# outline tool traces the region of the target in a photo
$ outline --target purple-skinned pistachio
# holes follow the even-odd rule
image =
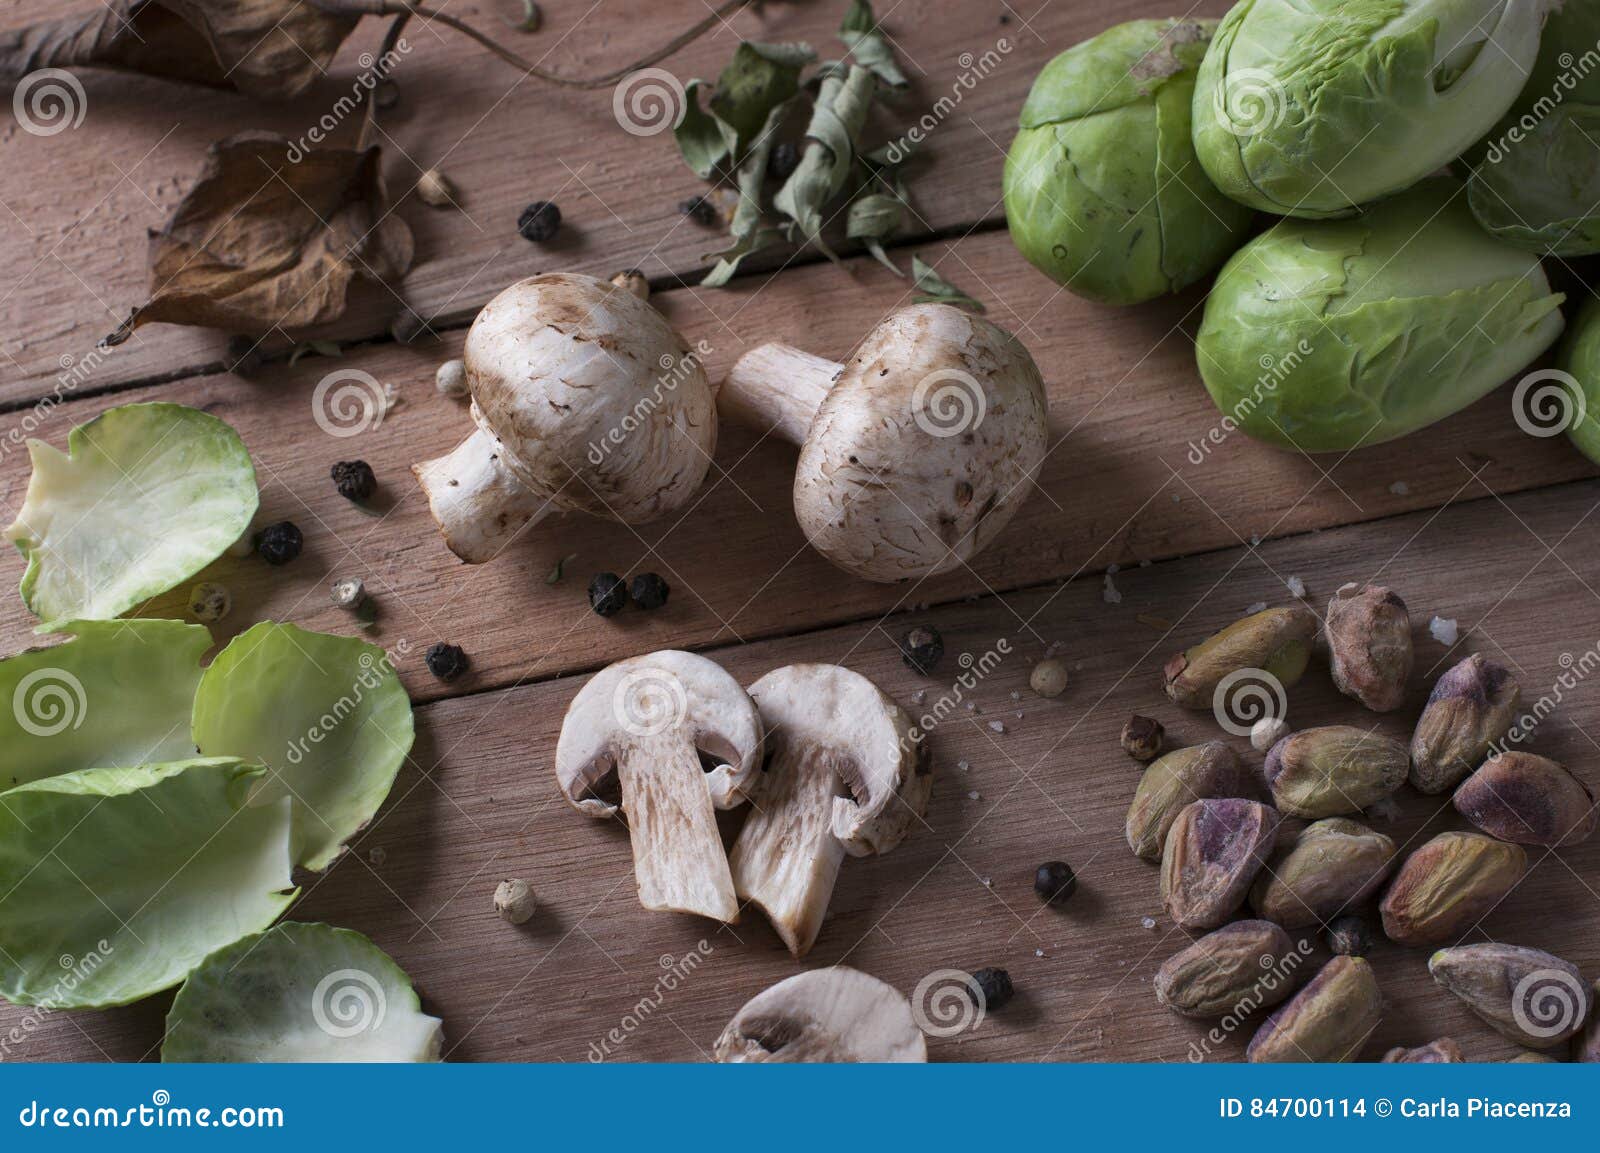
[[[1595,797],[1585,783],[1556,761],[1530,753],[1510,751],[1491,757],[1457,789],[1452,801],[1457,811],[1476,826],[1498,839],[1523,844],[1553,847],[1574,845],[1587,839],[1595,831],[1597,816]]]
[[[1275,845],[1278,812],[1257,802],[1235,798],[1197,800],[1181,811],[1167,834],[1162,860],[1161,891],[1164,904],[1177,926],[1187,929],[1210,929],[1222,925],[1243,903],[1252,882]]]
[[[1412,785],[1423,793],[1436,794],[1454,787],[1481,764],[1491,747],[1509,733],[1520,699],[1520,688],[1514,677],[1501,665],[1475,653],[1446,671],[1437,681],[1415,729],[1410,746]]]
[[[1372,585],[1359,587],[1350,583],[1339,590],[1328,605],[1324,630],[1329,646],[1332,677],[1339,690],[1377,712],[1390,712],[1402,706],[1413,665],[1413,650],[1409,617],[1405,602],[1389,588]]]

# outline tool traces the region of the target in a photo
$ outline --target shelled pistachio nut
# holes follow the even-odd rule
[[[1407,946],[1432,946],[1459,939],[1487,914],[1517,885],[1526,869],[1526,853],[1521,847],[1474,833],[1448,832],[1438,835],[1417,849],[1402,865],[1379,906],[1385,933],[1391,940]]]
[[[1412,736],[1410,782],[1422,793],[1437,794],[1455,786],[1481,764],[1491,746],[1510,731],[1520,699],[1520,688],[1514,677],[1502,666],[1475,653],[1449,669],[1437,680]]]
[[[1279,741],[1267,755],[1264,772],[1278,808],[1285,814],[1313,819],[1358,812],[1394,793],[1406,780],[1410,760],[1405,745],[1386,736],[1353,726],[1333,725],[1301,730]]]
[[[1167,695],[1181,707],[1201,710],[1213,708],[1216,690],[1228,675],[1248,669],[1260,669],[1286,688],[1298,681],[1306,667],[1319,626],[1314,613],[1300,605],[1268,609],[1233,623],[1196,646],[1170,659],[1163,668]]]
[[[1164,904],[1177,926],[1187,929],[1210,929],[1222,925],[1243,903],[1251,883],[1274,846],[1278,816],[1275,810],[1254,801],[1234,798],[1196,800],[1181,811],[1168,832],[1162,858],[1161,891]]]
[[[1471,1010],[1501,1034],[1529,1048],[1548,1051],[1581,1032],[1592,1006],[1592,992],[1575,966],[1542,950],[1498,943],[1483,943],[1440,949],[1429,960],[1429,971],[1438,984],[1464,1001]]]
[[[1227,797],[1257,798],[1261,792],[1256,774],[1242,763],[1232,747],[1218,740],[1173,751],[1154,761],[1143,773],[1125,821],[1125,834],[1131,850],[1144,861],[1159,862],[1169,829],[1181,810],[1196,799]]]
[[[1294,997],[1264,1021],[1247,1048],[1247,1060],[1257,1063],[1278,1062],[1348,1062],[1356,1059],[1362,1046],[1381,1020],[1382,999],[1371,965],[1361,957],[1336,956]]]
[[[1201,1018],[1224,1016],[1248,1004],[1252,1010],[1278,1004],[1294,990],[1296,971],[1291,959],[1305,957],[1281,926],[1262,920],[1237,921],[1206,935],[1165,961],[1153,980],[1158,1001],[1182,1016]]]
[[[1389,588],[1374,585],[1360,586],[1349,584],[1340,589],[1330,601],[1325,618],[1325,633],[1329,647],[1332,678],[1341,692],[1377,712],[1389,712],[1402,706],[1413,665],[1413,650],[1409,617],[1405,602]]]
[[[1491,757],[1457,789],[1452,802],[1457,811],[1481,830],[1499,839],[1523,844],[1556,847],[1576,845],[1594,833],[1597,819],[1596,799],[1590,789],[1570,771],[1552,759],[1525,752],[1509,751]]]
[[[1280,850],[1256,879],[1249,902],[1261,917],[1290,929],[1322,924],[1366,899],[1380,887],[1393,867],[1397,850],[1393,840],[1354,821],[1341,818],[1329,818],[1310,824],[1286,850]]]

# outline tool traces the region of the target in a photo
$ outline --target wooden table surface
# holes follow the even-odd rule
[[[963,710],[932,733],[937,781],[926,824],[889,856],[847,861],[809,967],[845,961],[910,992],[935,970],[1007,967],[1019,996],[974,1028],[929,1042],[935,1060],[1187,1060],[1208,1029],[1159,1007],[1149,982],[1160,963],[1188,942],[1161,909],[1155,871],[1126,850],[1121,825],[1140,770],[1118,747],[1120,725],[1135,710],[1163,720],[1175,745],[1221,736],[1211,716],[1177,711],[1160,692],[1161,663],[1258,602],[1287,603],[1301,580],[1315,609],[1347,580],[1386,582],[1408,600],[1419,655],[1406,709],[1379,719],[1335,692],[1320,658],[1292,694],[1291,723],[1367,722],[1404,739],[1437,673],[1473,650],[1511,666],[1529,701],[1560,694],[1534,746],[1600,782],[1600,683],[1556,689],[1567,668],[1600,644],[1600,481],[1566,440],[1529,437],[1512,420],[1509,388],[1405,441],[1316,460],[1230,436],[1208,454],[1191,450],[1219,421],[1193,366],[1202,290],[1127,311],[1082,302],[1033,271],[1009,245],[999,201],[1002,158],[1031,78],[1054,54],[1120,20],[1174,13],[1146,0],[877,0],[878,13],[912,78],[907,118],[961,90],[910,179],[917,216],[893,252],[903,266],[918,252],[1027,343],[1048,381],[1052,438],[1039,489],[995,544],[957,573],[896,587],[847,579],[806,548],[788,503],[795,451],[726,425],[704,493],[686,516],[634,529],[575,516],[547,521],[488,566],[464,568],[443,547],[408,470],[464,436],[466,413],[432,386],[478,306],[511,281],[539,271],[644,269],[658,289],[653,300],[692,343],[706,341],[713,380],[755,343],[777,338],[841,360],[875,321],[909,299],[908,285],[865,257],[837,269],[808,253],[756,262],[726,290],[695,288],[717,239],[675,212],[700,187],[666,135],[639,139],[617,128],[609,91],[576,93],[523,80],[444,27],[412,27],[398,107],[383,119],[387,180],[417,238],[417,264],[395,291],[368,286],[329,333],[347,344],[342,360],[277,358],[247,380],[223,371],[219,334],[154,324],[108,355],[93,348],[145,291],[144,241],[191,184],[207,144],[246,127],[297,134],[343,91],[382,29],[362,27],[309,95],[281,107],[109,73],[81,71],[88,107],[80,127],[48,137],[0,130],[0,442],[16,427],[61,446],[70,427],[117,403],[162,399],[204,407],[237,427],[258,465],[264,520],[294,518],[306,533],[306,554],[282,570],[227,557],[207,571],[236,595],[218,642],[264,618],[353,632],[325,591],[334,576],[361,575],[383,606],[376,641],[411,646],[400,672],[417,705],[419,740],[387,804],[339,863],[305,881],[293,916],[362,930],[414,976],[455,1060],[582,1060],[645,999],[652,1005],[612,1058],[698,1061],[745,999],[799,968],[755,910],[734,927],[642,910],[635,900],[626,831],[580,818],[559,798],[551,761],[563,709],[585,677],[609,661],[669,646],[706,652],[746,682],[791,661],[835,661],[864,673],[905,704],[951,692],[960,655],[1010,649]],[[1559,853],[1534,852],[1526,880],[1468,938],[1541,946],[1600,976],[1600,839]],[[514,45],[566,73],[601,71],[632,58],[705,13],[702,2],[546,0],[544,29]],[[1372,956],[1388,1007],[1366,1055],[1451,1034],[1476,1059],[1517,1051],[1432,983],[1424,953],[1381,943]],[[120,1011],[36,1014],[0,1005],[0,1038],[28,1021],[7,1059],[144,1059],[158,1054],[168,995]],[[738,38],[810,41],[828,54],[843,2],[767,2],[664,63],[677,77],[714,76]],[[311,393],[333,367],[361,368],[401,398],[378,427],[344,440],[319,430]],[[589,574],[659,571],[674,587],[665,611],[596,618],[583,596]],[[1374,823],[1408,846],[1462,822],[1446,804],[1408,792]],[[380,478],[379,517],[363,513],[333,492],[328,465],[358,455]],[[562,244],[538,249],[515,234],[516,213],[531,199],[557,199],[567,223]],[[949,655],[930,677],[902,665],[895,639],[915,621],[938,626]],[[516,875],[536,886],[542,910],[525,928],[504,925],[489,907],[495,882]],[[1035,865],[1059,857],[1073,863],[1081,890],[1065,909],[1042,908],[1030,889]],[[417,654],[438,639],[463,645],[474,671],[448,687],[429,677]],[[427,209],[411,190],[419,171],[436,164],[460,187],[463,212]],[[1029,667],[1048,652],[1068,662],[1073,683],[1054,701],[1028,691]],[[0,3],[0,27],[95,8],[96,0]],[[24,452],[0,455],[0,508],[13,515],[29,482]],[[36,643],[19,598],[0,598],[4,652]],[[402,306],[428,318],[438,337],[398,346],[385,334]],[[654,1003],[662,967],[700,951],[689,979]],[[92,367],[55,407],[34,407],[85,356]],[[490,28],[505,9],[461,0],[450,11]],[[1427,631],[1432,615],[1458,620],[1461,639],[1449,650]],[[990,48],[1002,63],[969,89],[959,79]],[[1214,1061],[1241,1057],[1247,1028],[1211,1046]],[[1562,286],[1582,294],[1588,268],[1562,267]],[[182,615],[181,590],[141,614]],[[0,582],[16,582],[24,566],[14,553],[0,561]],[[560,584],[544,581],[558,559],[575,553]],[[1204,0],[1192,12],[1220,16],[1228,4]]]

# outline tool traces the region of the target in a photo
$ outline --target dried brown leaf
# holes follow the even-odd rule
[[[94,11],[0,33],[0,81],[15,83],[36,70],[54,67],[105,67],[218,87],[233,86],[247,95],[263,99],[289,99],[305,91],[323,73],[360,18],[328,14],[300,0],[109,0]]]
[[[410,230],[398,216],[389,215],[380,173],[380,150],[319,149],[304,153],[297,163],[289,162],[290,141],[272,134],[252,132],[213,145],[200,178],[162,231],[151,236],[151,298],[106,340],[116,345],[145,323],[162,322],[204,326],[252,336],[328,322],[342,315],[349,281],[359,275],[387,282],[401,277],[410,266],[414,249]]]

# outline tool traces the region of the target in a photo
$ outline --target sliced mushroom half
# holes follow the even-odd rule
[[[932,785],[931,760],[908,715],[867,678],[837,665],[806,664],[781,667],[749,687],[767,734],[768,764],[752,787],[752,809],[729,856],[737,895],[760,906],[794,956],[804,956],[817,937],[844,857],[886,852],[896,847],[925,812]]]
[[[758,767],[763,734],[757,709],[737,681],[711,660],[690,653],[667,650],[619,662],[598,673],[580,690],[567,710],[556,751],[556,773],[564,796],[580,811],[597,818],[614,816],[620,807],[628,819],[640,902],[648,909],[695,913],[731,923],[737,918],[738,905],[714,810],[733,808],[746,801],[746,789]]]
[[[916,1024],[908,999],[889,984],[852,968],[839,966],[800,973],[766,989],[744,1005],[721,1034],[714,1047],[715,1060],[724,1063],[791,1063],[814,1062],[867,1063],[926,1063],[926,1038]]]

